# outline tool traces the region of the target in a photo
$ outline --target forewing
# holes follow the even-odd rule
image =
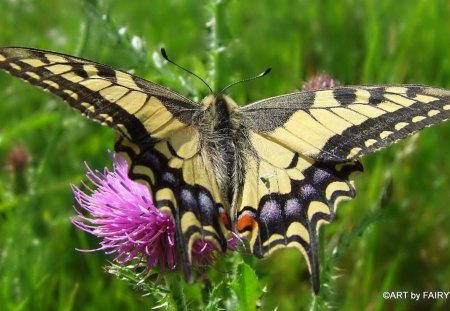
[[[183,128],[191,122],[192,116],[197,107],[195,103],[168,89],[114,68],[72,56],[46,51],[24,48],[0,48],[0,68],[28,82],[60,97],[72,107],[79,111],[88,118],[97,121],[114,129],[129,140],[142,144],[162,139],[170,135],[170,131],[175,131]]]
[[[223,220],[227,219],[212,171],[201,151],[200,136],[193,117],[200,108],[193,102],[170,90],[122,71],[103,65],[71,56],[40,50],[20,48],[1,48],[0,53],[0,68],[56,95],[87,117],[115,129],[118,134],[115,147],[117,152],[126,159],[129,165],[129,177],[147,185],[151,192],[157,207],[168,212],[173,216],[177,229],[177,242],[186,276],[190,278],[192,245],[196,239],[210,240],[222,249],[226,249],[226,236],[228,231]]]
[[[357,86],[341,87],[325,90],[301,92],[270,98],[241,108],[241,112],[245,115],[247,124],[250,129],[302,154],[323,162],[343,162],[355,160],[366,154],[385,147],[427,126],[447,120],[450,116],[450,90],[417,85],[399,85],[397,86]]]

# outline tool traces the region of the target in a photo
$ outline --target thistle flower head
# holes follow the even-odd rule
[[[87,165],[87,177],[93,186],[84,185],[86,192],[75,186],[71,186],[78,206],[74,208],[78,216],[71,220],[75,226],[102,239],[99,248],[91,251],[101,250],[108,254],[115,254],[114,262],[124,265],[133,261],[138,260],[146,265],[146,271],[158,266],[162,272],[165,268],[174,269],[177,265],[179,258],[176,247],[176,233],[175,224],[171,215],[161,211],[155,207],[148,188],[128,178],[128,166],[124,159],[113,155],[113,171],[105,169],[103,173],[91,170]],[[199,239],[193,244],[192,253],[194,264],[201,265],[211,265],[214,261],[216,252],[222,253],[212,242]],[[229,241],[229,248],[235,250],[238,239],[234,234]]]
[[[313,90],[322,89],[326,89],[336,87],[341,85],[341,83],[336,79],[335,79],[328,74],[324,72],[314,76],[306,82],[303,86],[303,90],[309,91]]]

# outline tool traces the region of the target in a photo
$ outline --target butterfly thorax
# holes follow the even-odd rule
[[[238,106],[233,100],[226,96],[213,94],[205,98],[202,103],[204,109],[199,119],[203,158],[210,163],[218,185],[223,195],[223,199],[230,204],[235,190],[235,184],[237,163],[236,134],[239,124],[236,120]]]

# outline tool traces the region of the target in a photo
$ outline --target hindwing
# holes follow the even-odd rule
[[[176,133],[168,139],[152,145],[143,146],[133,143],[121,136],[117,137],[115,145],[116,152],[130,163],[129,172],[130,178],[148,186],[152,193],[156,207],[172,215],[177,228],[176,238],[182,259],[183,267],[186,277],[190,280],[191,273],[192,251],[194,243],[197,239],[212,241],[220,249],[225,251],[227,244],[227,239],[229,228],[228,217],[225,211],[224,204],[214,176],[209,164],[199,153],[198,137],[190,131]],[[183,136],[187,140],[180,140]]]
[[[323,224],[331,222],[334,218],[338,203],[346,199],[352,199],[355,195],[355,190],[352,178],[354,173],[362,170],[362,165],[357,161],[352,161],[336,164],[330,164],[319,162],[315,160],[259,134],[251,132],[250,137],[251,144],[255,152],[247,154],[244,179],[237,206],[237,229],[239,233],[249,238],[252,251],[257,257],[266,257],[276,250],[285,247],[295,247],[305,256],[312,278],[313,288],[317,293],[319,289],[319,269],[317,236],[319,227]]]

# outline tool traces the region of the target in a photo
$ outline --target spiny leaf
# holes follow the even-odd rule
[[[244,263],[238,265],[236,272],[235,278],[230,285],[236,295],[237,299],[237,305],[238,309],[243,311],[250,310],[255,310],[259,302],[257,301],[261,298],[262,291],[259,284],[258,278],[254,270],[248,265]]]

